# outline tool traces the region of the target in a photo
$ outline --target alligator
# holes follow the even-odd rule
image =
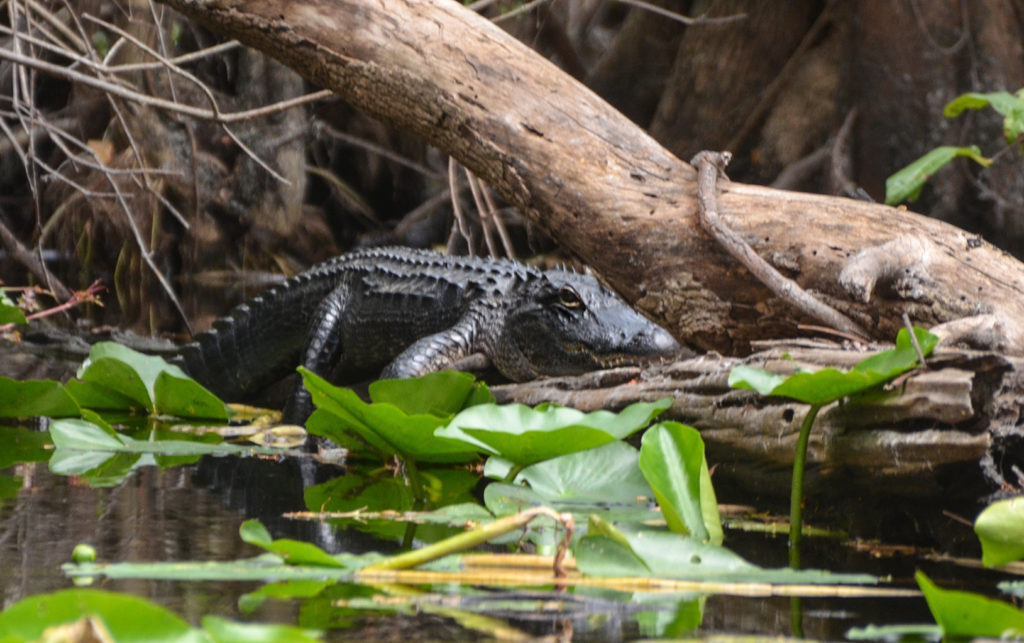
[[[406,378],[446,369],[472,355],[482,353],[503,377],[520,382],[543,376],[572,375],[620,365],[632,365],[677,354],[681,347],[668,332],[639,314],[591,275],[563,269],[541,270],[512,260],[459,257],[431,251],[393,247],[361,249],[323,262],[237,307],[181,349],[177,361],[191,376],[224,400],[243,400],[294,371],[299,364],[332,381],[350,383],[379,374],[382,378]],[[284,408],[284,422],[303,423],[313,409],[309,395],[299,382]]]

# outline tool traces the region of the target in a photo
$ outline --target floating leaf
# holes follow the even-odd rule
[[[165,370],[158,375],[154,384],[154,409],[157,414],[175,416],[185,418],[201,418],[226,422],[231,416],[231,410],[216,396],[190,377],[179,377]]]
[[[44,461],[49,458],[51,451],[46,447],[52,443],[48,433],[36,431],[15,427],[8,427],[0,426],[0,445],[4,445],[0,452],[0,470],[19,463]]]
[[[186,375],[179,367],[168,363],[160,357],[145,355],[127,347],[113,342],[101,342],[94,345],[78,372],[79,383],[67,385],[68,390],[80,406],[108,410],[142,409],[151,413],[224,420],[230,416],[231,411],[222,401]]]
[[[380,457],[399,456],[425,462],[467,462],[477,458],[477,453],[459,441],[435,436],[435,429],[447,423],[451,415],[440,416],[423,413],[411,415],[392,403],[365,403],[350,389],[333,386],[312,372],[300,367],[299,370],[316,406],[338,418],[332,423],[322,415],[313,423],[306,426],[309,432],[349,445],[352,441],[343,434],[347,431],[353,431],[364,441],[378,451]],[[378,390],[378,394],[386,397],[396,390],[394,385],[386,385]],[[462,399],[469,397],[470,391],[467,387]],[[442,380],[432,378],[435,383]]]
[[[205,615],[201,621],[203,629],[212,636],[216,643],[258,643],[262,642],[271,643],[309,643],[321,640],[323,635],[322,631],[286,625],[259,624],[235,622],[212,615]]]
[[[313,544],[292,539],[272,539],[268,531],[259,521],[250,519],[243,522],[239,531],[243,541],[263,548],[279,556],[287,563],[297,565],[311,565],[331,567],[344,567],[344,565],[332,556]]]
[[[643,436],[639,462],[640,468],[651,487],[670,529],[679,533],[691,535],[701,541],[721,544],[723,537],[721,523],[704,453],[704,444],[698,431],[688,426],[675,422],[664,422],[651,427]]]
[[[982,562],[987,566],[996,566],[1024,558],[1024,498],[1019,497],[996,502],[984,509],[975,521],[974,529],[982,545]]]
[[[493,401],[493,397],[484,383],[477,382],[471,374],[448,370],[408,379],[387,379],[375,381],[369,385],[368,393],[372,402],[392,404],[408,415],[425,414],[440,416],[452,416],[468,406]]]
[[[436,435],[460,440],[520,465],[527,465],[569,453],[590,449],[627,436],[647,426],[653,418],[671,405],[671,398],[665,398],[656,402],[632,404],[618,414],[606,411],[584,413],[575,409],[549,404],[542,404],[534,408],[519,404],[503,405],[483,404],[461,411],[446,427],[437,431]]]
[[[905,201],[913,201],[918,197],[926,182],[937,172],[957,157],[966,156],[984,167],[990,166],[993,161],[981,154],[981,150],[975,145],[962,147],[950,146],[943,146],[934,149],[888,177],[886,181],[886,192],[885,203],[889,205],[895,205]]]
[[[596,529],[593,523],[590,532],[580,540],[575,550],[577,565],[583,574],[597,576],[626,575],[653,576],[664,578],[742,582],[827,584],[860,584],[878,582],[873,576],[862,574],[836,574],[814,570],[764,569],[750,563],[724,547],[700,542],[694,538],[668,531],[630,524],[617,524],[611,533],[607,527]],[[644,567],[652,571],[644,574],[637,574]],[[615,568],[621,569],[621,573],[615,573]],[[636,559],[632,562],[627,553]]]
[[[49,417],[70,417],[79,415],[79,408],[75,401],[63,388],[60,383],[52,380],[28,380],[20,381],[5,377],[0,377],[0,417],[21,418],[44,416]]]
[[[99,616],[117,643],[178,642],[198,643],[204,640],[202,634],[173,613],[148,601],[132,596],[95,589],[68,589],[47,594],[32,596],[21,600],[0,613],[0,631],[10,640],[32,641],[40,640],[47,628],[73,622],[88,616]]]
[[[1010,604],[969,592],[953,590],[945,590],[938,587],[922,572],[918,571],[914,576],[925,596],[929,609],[946,638],[958,637],[971,638],[981,637],[995,639],[1024,637],[1024,612]]]
[[[288,600],[296,598],[308,598],[318,595],[327,587],[335,583],[334,581],[320,580],[292,580],[281,582],[269,583],[252,592],[242,595],[238,602],[240,610],[244,613],[250,613],[260,607],[267,599]]]
[[[516,478],[517,482],[526,482],[536,494],[548,501],[562,500],[599,502],[605,505],[613,503],[627,503],[635,505],[638,499],[644,497],[653,499],[653,494],[638,466],[640,454],[637,449],[622,441],[615,441],[593,449],[573,453],[540,462],[523,469]]]

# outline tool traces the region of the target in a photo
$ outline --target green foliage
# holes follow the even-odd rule
[[[77,378],[63,386],[50,380],[35,380],[19,381],[0,377],[0,396],[5,402],[0,408],[0,417],[66,417],[81,416],[83,409],[126,412],[144,412],[149,414],[226,421],[232,413],[224,403],[189,377],[179,368],[158,357],[147,356],[115,343],[101,342],[92,346],[89,356],[78,370]]]
[[[59,382],[51,380],[32,380],[20,381],[5,377],[0,377],[0,400],[5,400],[0,407],[0,417],[15,418],[39,416],[52,417],[68,417],[81,415],[79,406]]]
[[[763,394],[786,397],[812,405],[824,405],[850,395],[864,392],[914,368],[918,362],[918,355],[907,331],[903,329],[898,332],[895,348],[879,353],[859,362],[849,371],[844,372],[831,367],[814,372],[800,372],[784,377],[755,367],[737,366],[729,375],[729,386],[751,389]],[[938,342],[938,337],[920,328],[915,328],[914,332],[923,354],[928,356]]]
[[[993,161],[983,156],[980,149],[974,145],[969,146],[942,146],[934,149],[888,177],[885,184],[886,190],[885,202],[889,205],[896,205],[905,201],[915,201],[919,196],[924,186],[932,176],[956,158],[965,156],[985,167],[989,167]]]
[[[915,367],[920,359],[910,335],[904,328],[897,334],[896,347],[864,359],[847,372],[832,368],[823,369],[816,372],[799,372],[787,377],[776,375],[762,369],[746,366],[739,366],[733,369],[728,380],[732,387],[752,389],[764,395],[784,396],[811,405],[801,425],[794,456],[790,503],[790,539],[789,544],[790,566],[795,569],[800,568],[802,529],[803,485],[806,456],[810,433],[819,410],[825,405],[846,397],[866,392]],[[913,334],[922,355],[928,356],[938,342],[938,337],[922,329],[914,327]]]
[[[586,450],[626,437],[648,425],[652,419],[671,405],[671,397],[651,403],[634,403],[619,413],[604,411],[584,413],[575,409],[545,403],[533,408],[520,404],[502,405],[479,405],[461,412],[445,427],[437,431],[437,435],[459,440],[484,452],[498,455],[518,465],[528,465],[572,452]]]
[[[290,539],[281,539],[273,540],[264,526],[258,520],[246,520],[240,527],[240,535],[243,541],[253,545],[261,547],[281,557],[284,562],[295,565],[305,565],[335,567],[346,567],[343,563],[313,544]]]
[[[463,407],[490,398],[489,392],[469,375],[450,371],[432,374],[411,380],[391,380],[378,382],[370,388],[371,403],[364,402],[350,389],[333,386],[307,369],[299,368],[306,386],[320,411],[306,423],[309,433],[328,438],[340,445],[356,449],[356,454],[365,456],[368,448],[379,460],[396,456],[423,462],[467,462],[477,458],[476,451],[462,442],[435,435],[435,430],[443,426]]]
[[[723,534],[715,496],[704,454],[704,443],[695,429],[676,422],[665,422],[652,427],[643,436],[639,462],[640,467],[652,489],[670,530],[685,535],[689,535],[701,542],[708,542],[718,545],[723,541]]]
[[[6,296],[4,289],[0,289],[0,325],[12,324],[23,324],[27,323],[24,313],[17,305]]]
[[[966,638],[1024,638],[1024,612],[1010,604],[969,592],[942,589],[937,586],[922,572],[918,571],[915,576],[934,619],[940,627],[945,638],[961,637]]]
[[[873,576],[861,574],[834,574],[815,570],[765,569],[752,564],[725,548],[676,533],[633,524],[612,525],[595,517],[588,526],[588,533],[580,541],[575,550],[577,565],[585,575],[604,577],[648,577],[745,582],[826,584],[861,584],[878,582]]]
[[[314,630],[278,625],[243,624],[208,615],[203,618],[201,630],[193,627],[173,613],[146,600],[123,594],[95,589],[69,589],[23,599],[0,613],[0,629],[5,643],[24,642],[42,640],[44,631],[50,628],[67,625],[90,618],[96,619],[108,630],[111,637],[119,643],[148,643],[156,641],[163,643],[228,643],[236,641],[272,641],[276,643],[304,643],[319,640],[323,633]]]
[[[1024,498],[1019,497],[996,502],[982,511],[975,521],[974,529],[982,545],[982,561],[987,566],[997,566],[1024,558]]]
[[[976,145],[960,147],[946,146],[934,149],[889,177],[886,182],[886,203],[892,205],[917,199],[924,185],[935,173],[959,156],[967,156],[984,167],[990,166],[993,161],[983,156]],[[990,107],[1003,116],[1003,133],[1008,144],[1020,143],[1024,147],[1024,88],[1013,94],[1003,92],[962,94],[946,105],[943,113],[946,118],[956,118],[966,110],[976,110]]]
[[[958,117],[965,110],[975,110],[991,107],[998,113],[1004,116],[1003,129],[1005,140],[1010,143],[1018,142],[1024,131],[1024,88],[1013,94],[1005,92],[981,93],[972,93],[962,94],[945,106],[943,115],[948,118]]]
[[[85,475],[93,486],[107,486],[118,483],[135,467],[150,464],[180,464],[184,462],[193,462],[203,455],[279,455],[281,449],[213,443],[207,440],[220,440],[219,436],[212,434],[207,437],[174,434],[178,439],[136,439],[117,432],[98,415],[86,409],[82,412],[87,419],[64,419],[53,422],[50,429],[50,437],[55,448],[49,460],[49,470],[62,475]],[[159,462],[160,457],[174,458],[166,463]]]

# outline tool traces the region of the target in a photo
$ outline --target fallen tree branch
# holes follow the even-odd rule
[[[804,335],[801,325],[809,320],[768,289],[749,280],[698,227],[695,172],[592,93],[487,20],[455,3],[433,0],[323,1],[163,0],[204,25],[268,53],[370,115],[417,134],[455,158],[542,229],[600,273],[613,287],[693,347],[733,353],[746,351],[756,339]],[[996,314],[1007,328],[1007,351],[1024,355],[1024,266],[995,248],[952,226],[888,206],[731,183],[718,197],[721,217],[762,256],[789,278],[855,322],[874,339],[889,340],[902,326],[901,314],[926,327],[973,315]],[[836,279],[850,258],[866,248],[878,247],[898,237],[916,237],[932,249],[927,278],[913,293],[883,290],[867,300],[853,296]]]
[[[786,278],[757,254],[743,239],[725,225],[718,213],[717,196],[717,181],[725,176],[725,168],[731,158],[731,154],[702,151],[695,156],[690,163],[698,168],[697,196],[699,217],[702,227],[761,282],[777,295],[808,315],[832,327],[849,334],[855,339],[866,340],[869,335],[860,326],[838,311],[815,298],[793,281]]]

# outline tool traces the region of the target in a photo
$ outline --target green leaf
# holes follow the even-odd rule
[[[704,444],[698,431],[688,426],[675,422],[664,422],[651,427],[643,436],[639,462],[640,468],[652,489],[670,530],[686,535],[690,535],[703,542],[721,543],[723,538],[721,524],[704,454]]]
[[[238,600],[239,609],[244,613],[251,613],[260,607],[267,599],[288,600],[298,598],[308,598],[318,595],[327,587],[335,583],[333,581],[321,580],[293,580],[281,582],[269,583],[252,592],[242,595]]]
[[[651,489],[638,467],[640,454],[637,449],[622,441],[615,441],[593,449],[573,453],[540,462],[525,468],[517,475],[516,482],[527,482],[533,491],[548,501],[566,500],[599,502],[606,505],[613,503],[625,503],[636,505],[638,497],[654,498]]]
[[[47,432],[34,431],[17,427],[8,427],[0,426],[0,445],[4,445],[0,452],[0,470],[20,463],[46,461],[50,457],[51,451],[46,447],[52,443]]]
[[[886,194],[885,203],[889,205],[895,205],[905,201],[914,201],[919,195],[925,183],[937,172],[957,157],[967,156],[984,167],[990,166],[993,161],[981,154],[981,150],[975,145],[962,147],[950,146],[943,146],[934,149],[888,177],[886,181]]]
[[[257,520],[247,520],[240,526],[240,535],[243,541],[263,548],[281,557],[286,563],[296,565],[311,565],[331,567],[346,567],[343,563],[313,544],[292,539],[282,539],[272,540],[269,533],[263,525]]]
[[[918,571],[914,576],[925,596],[930,611],[943,632],[944,637],[987,638],[1019,638],[1024,636],[1024,612],[1010,604],[969,592],[942,589],[937,586],[922,572]]]
[[[0,417],[21,418],[42,416],[51,417],[70,417],[79,415],[79,407],[58,382],[51,380],[28,380],[20,381],[5,377],[0,377]]]
[[[437,416],[452,416],[467,406],[470,401],[477,403],[493,402],[493,397],[484,383],[478,383],[471,374],[448,370],[410,379],[388,379],[375,381],[369,385],[369,395],[372,402],[392,404],[408,415],[427,414]]]
[[[223,421],[227,421],[231,415],[231,411],[221,400],[190,377],[178,377],[167,371],[161,371],[154,382],[154,402],[155,410],[158,414],[175,416],[185,418],[202,418]]]
[[[113,451],[124,450],[126,443],[118,434],[109,427],[81,419],[64,419],[53,422],[50,428],[50,435],[56,448],[61,448],[82,451]]]
[[[33,641],[41,638],[46,628],[73,622],[91,615],[100,617],[117,643],[177,642],[200,643],[206,638],[173,613],[148,601],[128,595],[94,589],[69,589],[24,598],[0,613],[0,632],[16,640]]]
[[[153,412],[152,394],[152,386],[147,386],[140,373],[130,364],[115,356],[129,350],[125,347],[109,342],[105,342],[94,345],[88,358],[84,361],[77,374],[78,378],[87,383],[113,391],[131,400],[130,408],[135,408]],[[114,346],[122,350],[112,350]]]
[[[321,640],[323,635],[322,631],[283,625],[254,624],[231,621],[212,615],[205,615],[201,621],[203,629],[212,636],[216,643],[309,643]]]
[[[7,297],[3,289],[0,289],[0,325],[5,325],[10,323],[17,324],[23,324],[27,323],[24,313],[16,304]]]
[[[75,400],[79,407],[107,411],[134,411],[142,408],[137,401],[117,391],[97,383],[71,379],[64,386],[65,391]]]
[[[445,424],[451,417],[428,414],[410,415],[394,404],[386,403],[365,404],[351,389],[334,386],[301,366],[299,370],[316,406],[338,417],[333,424],[322,416],[315,423],[306,426],[309,432],[344,443],[351,443],[351,439],[344,437],[344,431],[351,431],[377,451],[380,457],[385,458],[396,455],[425,462],[467,462],[477,458],[476,452],[459,441],[435,436],[435,429]],[[392,385],[386,385],[377,392],[385,397],[395,389]]]
[[[850,395],[863,392],[885,382],[915,367],[918,361],[918,356],[908,333],[904,328],[898,334],[895,348],[876,354],[861,361],[846,373],[834,368],[828,368],[813,372],[799,372],[783,378],[758,368],[743,365],[735,367],[730,374],[728,382],[730,386],[755,390],[763,395],[772,395],[786,397],[805,403],[821,406]],[[938,342],[938,337],[920,328],[913,329],[923,354],[928,356]]]
[[[68,391],[82,407],[111,410],[142,409],[152,413],[225,420],[231,413],[221,401],[185,374],[179,367],[169,364],[160,357],[148,356],[114,342],[99,342],[92,347],[89,356],[77,372],[81,383],[68,385]]]
[[[638,556],[620,542],[606,536],[589,534],[581,539],[574,552],[578,567],[584,575],[599,577],[649,577],[653,575],[651,571]]]
[[[985,566],[997,566],[1024,558],[1024,498],[1019,497],[996,502],[984,509],[975,521],[974,529],[982,545],[982,561]]]
[[[750,563],[724,547],[700,542],[693,538],[676,533],[632,524],[617,524],[611,534],[606,528],[594,529],[581,539],[575,550],[577,565],[582,573],[593,576],[632,575],[666,578],[744,582],[828,584],[860,584],[878,582],[874,577],[862,574],[836,574],[814,570],[764,569]],[[630,562],[627,554],[630,550],[637,561]],[[613,566],[622,568],[622,573],[614,574]],[[638,573],[645,566],[650,572]],[[604,556],[611,556],[611,564]]]
[[[1005,92],[981,93],[972,93],[962,94],[946,105],[944,109],[944,116],[951,118],[959,116],[964,110],[969,109],[975,110],[990,106],[1004,117],[1003,126],[1004,136],[1007,142],[1011,143],[1018,139],[1024,131],[1024,97],[1019,90],[1016,95]]]
[[[527,465],[569,453],[590,449],[615,440],[624,438],[648,425],[653,418],[671,405],[671,398],[665,398],[656,402],[632,404],[618,414],[606,411],[585,413],[574,409],[543,403],[534,409],[521,404],[501,405],[483,404],[461,411],[446,427],[437,431],[436,435],[460,440],[520,465]]]

